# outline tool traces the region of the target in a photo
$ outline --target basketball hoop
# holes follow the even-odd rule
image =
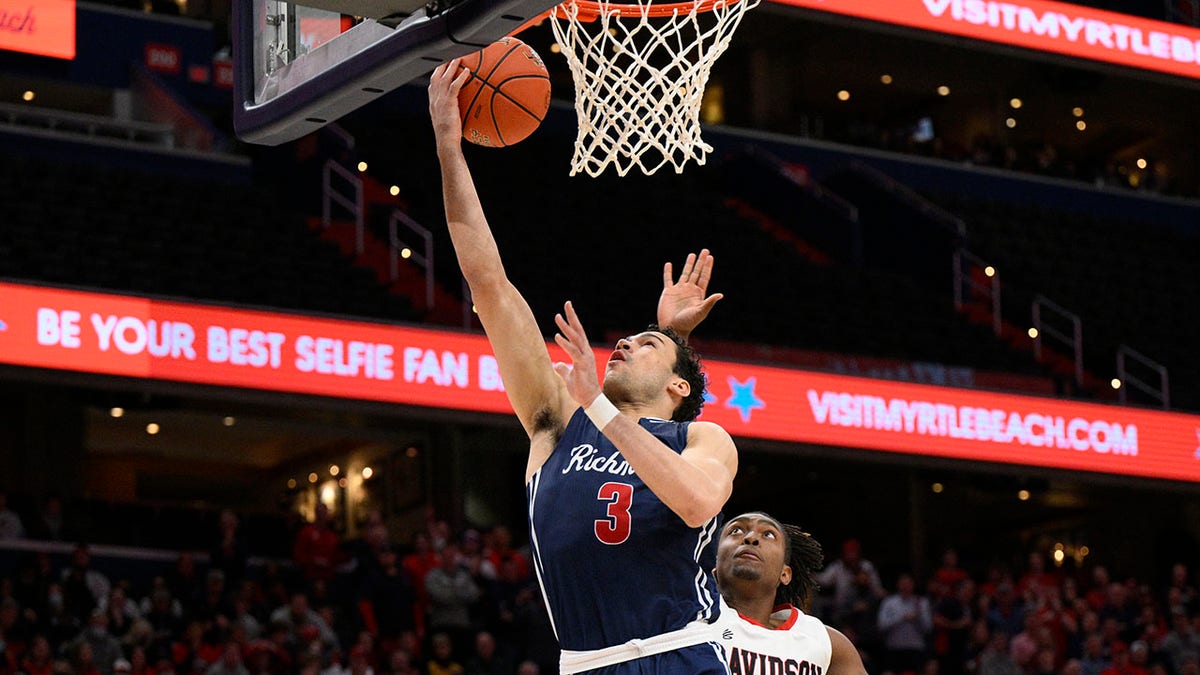
[[[619,4],[601,0],[568,0],[551,11],[552,29],[572,72],[576,90],[575,105],[579,123],[571,175],[581,172],[596,177],[612,164],[621,177],[636,167],[648,176],[669,163],[679,174],[689,159],[703,166],[712,147],[701,140],[699,119],[704,90],[713,64],[724,52],[743,15],[761,0],[695,0],[655,5],[652,0],[638,0],[633,4]]]

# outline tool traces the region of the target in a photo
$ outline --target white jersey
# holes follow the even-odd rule
[[[824,675],[830,665],[832,646],[826,626],[818,619],[808,616],[790,604],[778,606],[772,616],[772,623],[779,622],[777,628],[772,629],[740,614],[722,601],[719,619],[715,624],[727,656],[731,675]]]

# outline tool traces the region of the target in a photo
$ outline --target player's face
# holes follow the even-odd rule
[[[791,579],[791,568],[785,564],[786,554],[786,537],[779,523],[765,514],[748,513],[738,516],[727,523],[723,530],[717,553],[717,577],[723,583],[738,580],[761,583],[772,591],[781,583],[788,583]]]
[[[655,331],[647,331],[618,341],[606,365],[604,383],[605,394],[611,398],[623,400],[655,397],[670,382],[679,378],[673,372],[677,356],[676,345],[668,336]]]

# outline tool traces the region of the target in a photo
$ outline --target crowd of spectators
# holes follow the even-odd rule
[[[88,545],[75,545],[68,559],[57,565],[49,553],[7,551],[20,559],[13,572],[0,576],[0,675],[529,675],[557,672],[558,649],[525,551],[514,547],[512,532],[505,526],[457,531],[431,515],[405,548],[396,547],[378,513],[369,516],[354,539],[345,539],[320,505],[311,521],[295,528],[290,559],[261,558],[241,533],[237,514],[223,512],[205,556],[181,553],[167,574],[111,576],[96,569]],[[869,672],[922,675],[1200,675],[1200,598],[1184,563],[1174,565],[1165,586],[1111,577],[1100,564],[1079,568],[1049,566],[1039,552],[1013,572],[998,564],[975,576],[959,566],[955,551],[946,551],[940,567],[925,579],[903,572],[887,587],[856,541],[848,541],[818,577],[823,589],[810,611],[844,632],[861,649]],[[18,539],[27,533],[18,515],[7,509],[0,492],[0,538]]]
[[[261,558],[241,534],[238,515],[225,511],[205,556],[183,552],[167,573],[149,577],[111,574],[122,561],[104,559],[107,574],[96,567],[88,544],[75,544],[68,559],[58,565],[48,552],[6,551],[16,560],[13,571],[0,577],[0,675],[415,675],[530,675],[556,671],[558,649],[526,554],[514,548],[507,526],[453,532],[444,521],[432,520],[405,549],[395,546],[377,512],[360,526],[361,536],[347,541],[333,525],[323,504],[313,519],[295,532],[291,559]],[[0,492],[0,539],[17,539],[27,534],[19,516],[6,508]]]
[[[1200,600],[1186,564],[1174,563],[1165,587],[1134,578],[1112,578],[1103,564],[1089,565],[1077,572],[1047,564],[1043,553],[1030,553],[1026,566],[1014,572],[999,564],[990,565],[985,574],[973,576],[959,565],[956,551],[945,550],[940,566],[925,580],[922,593],[913,574],[899,573],[892,593],[886,590],[875,568],[863,557],[857,541],[843,544],[842,555],[823,571],[819,579],[827,591],[816,611],[829,624],[839,628],[863,651],[869,672],[929,675],[1200,675]]]

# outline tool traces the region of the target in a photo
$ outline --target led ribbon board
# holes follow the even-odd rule
[[[489,344],[482,335],[191,304],[0,283],[0,362],[12,365],[493,413],[511,413]],[[735,436],[941,457],[1200,482],[1200,416],[847,376],[713,360],[705,363],[710,385],[703,418],[720,424]],[[604,363],[611,350],[596,349],[598,363]],[[565,358],[556,345],[549,343],[553,359]]]
[[[0,0],[0,49],[70,60],[75,58],[76,48],[76,0]]]
[[[1158,71],[1190,78],[1200,78],[1200,29],[1048,0],[1015,0],[1011,2],[988,0],[890,0],[883,2],[856,0],[773,0],[779,3],[882,22],[1137,68]]]

